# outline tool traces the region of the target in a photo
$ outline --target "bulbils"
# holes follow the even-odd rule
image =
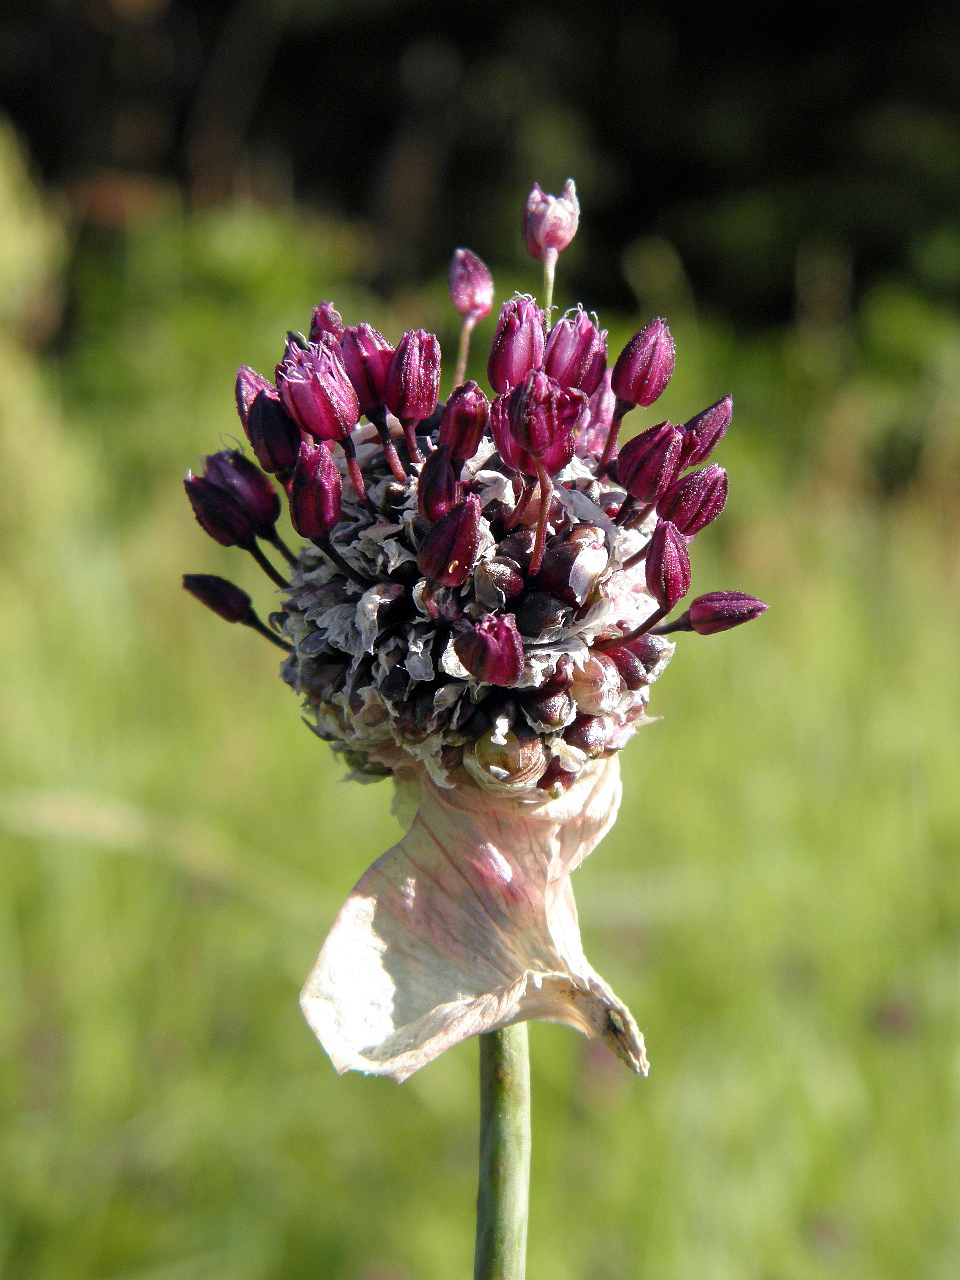
[[[460,248],[456,250],[451,261],[448,274],[449,291],[454,307],[464,319],[470,318],[475,322],[485,318],[491,310],[493,301],[493,281],[490,271],[478,256],[469,249]]]
[[[488,361],[488,380],[497,393],[502,393],[519,384],[530,371],[542,365],[546,339],[544,314],[531,297],[519,296],[503,303]]]
[[[535,183],[526,201],[521,220],[521,228],[528,251],[536,260],[543,260],[551,251],[557,253],[566,248],[575,236],[578,226],[580,210],[574,181],[568,178],[560,197],[547,194]]]
[[[342,490],[340,474],[332,457],[330,447],[324,443],[314,444],[305,441],[301,446],[293,474],[290,490],[290,517],[295,530],[303,537],[313,541],[326,541],[340,519]]]
[[[661,395],[672,375],[675,361],[675,344],[665,321],[658,317],[632,338],[619,356],[614,367],[611,385],[623,412],[633,406],[649,406]]]
[[[513,614],[500,615],[487,615],[454,640],[454,650],[465,669],[479,682],[504,687],[517,686],[523,673],[524,657],[523,646]]]

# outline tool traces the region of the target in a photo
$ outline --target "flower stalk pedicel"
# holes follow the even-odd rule
[[[280,591],[276,636],[260,622],[246,594],[220,578],[188,574],[183,585],[222,618],[251,626],[288,650],[281,676],[301,697],[307,721],[359,777],[390,777],[417,810],[407,833],[363,874],[333,924],[301,996],[304,1013],[338,1071],[357,1070],[402,1080],[454,1044],[481,1035],[482,1131],[476,1280],[522,1280],[529,1134],[525,1027],[530,1018],[560,1022],[601,1041],[634,1073],[648,1071],[643,1039],[632,1015],[583,954],[570,877],[614,822],[620,798],[619,753],[646,720],[650,689],[674,653],[667,633],[724,631],[758,616],[766,606],[741,592],[708,592],[669,622],[691,585],[688,540],[723,511],[727,474],[713,463],[684,477],[687,466],[704,461],[729,427],[729,397],[680,426],[649,424],[617,454],[617,433],[626,411],[654,403],[674,370],[674,340],[659,318],[640,331],[607,370],[605,332],[579,308],[547,333],[545,310],[529,295],[504,301],[487,363],[493,401],[459,368],[447,402],[438,406],[442,356],[436,336],[415,329],[395,346],[368,325],[344,326],[331,302],[315,308],[308,340],[290,336],[274,385],[245,366],[237,377],[237,407],[260,468],[234,450],[210,457],[205,475],[187,477],[186,490],[200,525],[218,542],[250,551]],[[522,222],[528,249],[551,270],[576,230],[579,208],[571,181],[559,199],[533,189]],[[492,308],[493,280],[477,257],[461,249],[450,268],[451,298],[469,328]],[[262,471],[273,472],[286,492],[293,526],[307,541],[294,555],[275,533],[278,493]],[[260,550],[260,538],[290,560],[288,582]]]

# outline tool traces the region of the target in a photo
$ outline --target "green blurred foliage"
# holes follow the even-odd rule
[[[114,240],[84,238],[75,248],[70,343],[39,360],[26,338],[60,276],[65,228],[30,187],[12,138],[0,138],[0,275],[8,283],[0,323],[0,840],[0,1273],[22,1280],[402,1280],[470,1274],[476,1145],[476,1045],[462,1045],[403,1084],[334,1074],[298,1012],[296,993],[349,886],[396,835],[388,786],[342,785],[334,758],[304,730],[271,650],[245,631],[227,628],[178,589],[182,570],[226,572],[270,604],[254,567],[203,539],[179,490],[184,466],[237,433],[231,379],[240,361],[271,369],[285,328],[305,326],[312,303],[333,296],[350,322],[368,316],[394,337],[415,318],[452,338],[441,279],[387,305],[366,291],[377,249],[362,228],[242,204],[194,216],[172,208]],[[535,1103],[530,1275],[558,1280],[945,1279],[958,1273],[960,922],[958,839],[960,316],[901,279],[875,289],[855,315],[843,308],[843,263],[829,248],[810,250],[796,325],[749,340],[697,314],[669,244],[642,242],[624,260],[641,313],[607,319],[615,345],[662,304],[674,324],[680,361],[662,413],[682,419],[730,389],[738,414],[720,455],[734,481],[727,513],[696,541],[694,590],[745,588],[772,603],[762,621],[727,636],[685,638],[652,703],[662,717],[625,753],[622,818],[576,882],[587,952],[639,1017],[654,1067],[644,1082],[565,1028],[533,1028]],[[919,257],[956,270],[957,228]]]

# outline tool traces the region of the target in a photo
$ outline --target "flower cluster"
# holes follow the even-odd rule
[[[307,337],[291,333],[272,380],[241,367],[235,388],[239,416],[257,464],[233,449],[210,456],[201,475],[187,474],[186,490],[200,525],[219,542],[250,551],[282,591],[281,606],[264,625],[244,593],[220,579],[193,574],[185,586],[224,618],[253,626],[288,652],[281,675],[302,696],[310,723],[360,775],[414,773],[442,792],[462,787],[529,802],[558,800],[597,775],[594,764],[617,754],[645,720],[649,689],[672,656],[671,632],[718,632],[756,617],[767,606],[739,592],[711,592],[668,620],[690,588],[689,543],[724,510],[727,472],[708,459],[728,428],[732,406],[729,396],[680,425],[659,421],[617,448],[621,422],[631,409],[654,405],[673,374],[675,351],[666,323],[657,318],[632,337],[610,367],[606,330],[579,306],[557,320],[531,296],[514,296],[502,304],[486,365],[491,396],[465,375],[470,332],[492,310],[493,282],[476,254],[460,249],[451,263],[450,293],[464,325],[455,383],[441,402],[441,351],[436,335],[410,330],[394,345],[368,323],[346,326],[329,301],[315,308]],[[524,210],[523,233],[531,254],[545,263],[549,296],[557,256],[576,232],[579,209],[572,181],[558,200],[535,187]],[[306,542],[294,554],[276,532],[281,500],[270,475],[285,492],[292,526]],[[267,559],[259,543],[271,545],[289,562],[286,577]]]

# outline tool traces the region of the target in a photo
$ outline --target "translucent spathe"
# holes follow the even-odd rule
[[[305,1015],[339,1072],[357,1070],[402,1080],[452,1046],[474,1035],[532,1018],[563,1023],[605,1043],[633,1072],[647,1074],[643,1040],[628,1009],[586,961],[582,948],[570,876],[614,823],[621,793],[617,756],[587,764],[572,787],[559,798],[530,800],[494,794],[470,783],[443,790],[422,774],[420,804],[408,833],[366,871],[337,917],[300,998]]]

